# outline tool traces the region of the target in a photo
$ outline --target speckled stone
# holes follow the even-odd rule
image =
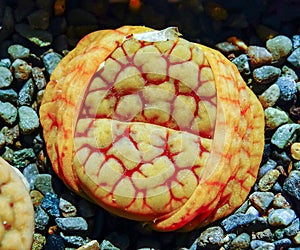
[[[273,242],[274,246],[275,244],[275,249],[287,249],[290,245],[291,247],[292,243],[291,240],[287,238],[284,238]]]
[[[290,77],[296,81],[297,82],[299,78],[298,77],[295,71],[289,67],[285,65],[282,68],[282,76]],[[299,91],[299,86],[298,89]]]
[[[210,249],[214,249],[220,245],[224,236],[224,232],[222,228],[218,226],[214,227],[212,227],[208,228],[200,234],[199,238],[198,239],[198,245],[200,248],[200,249],[204,248],[205,249],[209,248]]]
[[[13,77],[11,71],[5,67],[1,67],[0,65],[0,88],[4,88],[10,86],[13,80]]]
[[[8,51],[8,53],[12,60],[19,59],[23,59],[28,58],[30,54],[30,50],[27,48],[23,46],[18,44],[14,44],[14,45],[9,46]]]
[[[89,241],[89,239],[85,239],[81,236],[73,235],[64,235],[64,233],[62,232],[60,232],[60,236],[62,237],[65,242],[69,243],[74,246],[78,246],[77,247],[81,246]]]
[[[32,76],[34,80],[34,82],[38,90],[44,89],[47,83],[43,72],[42,69],[41,69],[37,67],[33,67],[32,70]]]
[[[11,125],[16,121],[17,117],[17,111],[16,107],[14,107],[11,103],[7,102],[1,102],[0,100],[0,120],[1,120],[10,125]]]
[[[49,221],[49,217],[45,211],[39,206],[35,207],[35,227],[39,230],[45,230],[47,226]]]
[[[265,122],[266,126],[272,128],[270,129],[274,129],[288,122],[289,121],[289,117],[286,112],[283,111],[276,108],[270,107],[269,107],[264,111],[265,115]]]
[[[267,84],[273,82],[277,80],[281,73],[281,70],[278,68],[273,66],[267,65],[254,69],[253,73],[253,77],[256,82],[260,84]]]
[[[271,190],[272,186],[273,187],[277,180],[280,175],[280,172],[276,169],[272,170],[270,170],[260,179],[258,184],[259,190],[265,192]]]
[[[10,68],[11,64],[11,60],[8,58],[2,58],[4,59],[0,59],[0,67]]]
[[[273,59],[273,61],[277,61],[285,57],[291,52],[292,48],[292,42],[288,37],[281,35],[280,35],[268,40],[267,39],[266,45],[267,49],[271,52]]]
[[[14,166],[18,168],[27,166],[30,163],[35,159],[35,154],[32,148],[24,148],[15,151],[8,147],[5,147],[5,151],[3,155],[2,156],[3,158]]]
[[[34,187],[34,185],[35,179],[36,179],[39,172],[38,171],[37,165],[35,163],[31,163],[33,164],[30,164],[24,168],[22,173],[23,173],[24,176],[28,182],[30,186],[31,191]]]
[[[30,106],[32,104],[34,97],[35,89],[35,85],[32,79],[30,78],[23,86],[19,92],[19,99],[18,97],[19,104],[20,106],[27,105],[25,106]]]
[[[42,250],[44,246],[46,243],[46,237],[39,233],[34,233],[33,237],[34,239],[32,247],[32,250]]]
[[[300,143],[298,142],[296,142],[292,144],[291,147],[291,156],[294,158],[292,159],[299,160],[300,160]]]
[[[115,247],[111,242],[107,240],[103,240],[100,245],[100,250],[120,250],[120,248]]]
[[[222,221],[221,224],[227,233],[232,231],[232,230],[236,229],[241,226],[245,226],[250,223],[256,220],[257,218],[255,215],[251,214],[233,214]]]
[[[58,217],[60,216],[59,207],[59,200],[56,194],[50,193],[46,193],[41,203],[41,207],[45,210],[46,210],[48,214],[54,217]]]
[[[259,96],[259,99],[263,107],[266,108],[274,106],[278,99],[279,99],[280,95],[280,89],[278,85],[274,84],[273,84]]]
[[[268,221],[271,226],[277,226],[275,227],[282,226],[287,226],[296,218],[296,214],[295,213],[292,209],[286,208],[282,209],[275,209],[269,213],[268,217]]]
[[[1,134],[2,132],[5,136],[6,145],[12,145],[19,136],[19,126],[17,125],[13,127],[9,127],[5,126],[1,129]]]
[[[300,129],[300,125],[298,124],[293,123],[291,124],[285,124],[279,127],[273,135],[271,139],[271,143],[275,145],[279,148],[282,149],[294,142],[296,139],[298,130]]]
[[[21,80],[25,80],[29,79],[29,78],[31,74],[32,67],[25,61],[21,59],[16,59],[12,64],[12,68],[14,73],[14,77],[17,79]]]
[[[47,236],[46,244],[43,250],[65,250],[65,247],[63,239],[61,236],[55,234],[51,234]]]
[[[292,170],[289,175],[286,179],[283,185],[283,187],[284,191],[288,193],[290,195],[295,198],[299,201],[300,201],[300,171],[298,170]]]
[[[88,225],[85,219],[81,217],[69,217],[67,218],[56,218],[55,221],[60,229],[67,232],[74,231],[85,231],[88,229]]]
[[[264,65],[269,64],[272,62],[272,55],[266,48],[257,46],[249,46],[246,52],[249,58],[250,64],[252,69],[260,67]]]
[[[294,96],[297,92],[297,85],[294,79],[290,77],[284,76],[281,77],[280,76],[276,82],[280,90],[280,97],[279,99],[285,102],[290,101],[292,100]]]
[[[263,213],[265,212],[270,205],[274,199],[274,194],[271,192],[253,192],[249,197],[249,199],[251,202],[255,207],[256,208]]]
[[[96,240],[91,240],[91,241],[87,243],[76,249],[77,250],[99,250],[100,246],[98,241]]]
[[[232,60],[232,62],[236,65],[238,69],[241,74],[247,76],[251,74],[250,66],[249,65],[248,58],[246,54],[242,54]]]
[[[32,203],[34,206],[35,207],[40,205],[42,200],[43,200],[43,196],[44,197],[42,193],[36,190],[32,190],[30,193],[30,198],[31,196]]]
[[[300,48],[297,48],[297,49],[293,51],[289,57],[288,56],[287,61],[293,65],[295,67],[299,69],[300,67]]]
[[[253,239],[256,238],[255,239],[268,241],[272,241],[273,235],[273,234],[270,228],[267,228],[267,229],[255,233],[255,236],[253,234]]]
[[[22,134],[29,134],[35,131],[39,128],[39,119],[37,114],[35,110],[30,107],[25,106],[21,106],[18,110],[19,118],[19,124],[20,130]]]

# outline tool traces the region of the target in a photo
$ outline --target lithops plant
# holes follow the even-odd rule
[[[34,212],[33,207],[29,193],[29,186],[25,179],[19,170],[9,165],[5,160],[0,157],[0,229],[0,249],[3,250],[22,249],[27,250],[31,249],[33,239],[34,225]]]
[[[125,26],[115,30],[103,30],[92,33],[83,38],[76,47],[62,60],[53,73],[46,89],[40,111],[40,116],[48,153],[55,171],[70,188],[81,195],[87,197],[112,213],[127,218],[145,222],[155,230],[170,231],[179,229],[190,230],[207,224],[231,213],[242,204],[255,181],[262,155],[264,142],[264,119],[262,107],[256,97],[246,85],[235,66],[220,53],[207,47],[183,39],[175,28],[156,31],[146,27]]]

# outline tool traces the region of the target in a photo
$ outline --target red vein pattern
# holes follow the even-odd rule
[[[234,65],[218,52],[204,46],[176,37],[168,41],[148,42],[135,39],[134,34],[152,31],[147,27],[125,26],[115,30],[96,31],[82,39],[74,50],[63,59],[54,72],[48,84],[40,111],[41,120],[48,153],[55,171],[69,187],[81,195],[88,198],[114,214],[131,219],[146,222],[155,230],[170,231],[179,229],[190,230],[207,224],[229,214],[242,204],[255,181],[263,150],[264,117],[260,103],[242,79]]]

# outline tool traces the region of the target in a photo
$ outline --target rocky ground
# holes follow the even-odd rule
[[[300,6],[299,1],[226,1],[150,1],[143,1],[140,11],[130,9],[127,3],[108,3],[111,1],[68,1],[65,9],[59,4],[64,1],[42,0],[14,0],[8,1],[0,0],[0,155],[10,163],[21,170],[30,183],[32,201],[35,207],[36,227],[33,249],[98,249],[98,243],[101,249],[276,249],[300,249],[299,215],[300,211],[300,85],[299,81],[300,73]],[[100,208],[79,197],[67,189],[53,172],[45,150],[38,112],[45,87],[54,68],[64,55],[75,46],[79,39],[93,30],[118,27],[124,24],[142,24],[156,28],[163,28],[167,26],[177,26],[185,38],[215,47],[236,64],[244,79],[258,97],[264,107],[266,120],[265,138],[265,150],[257,181],[247,200],[236,213],[206,228],[187,233],[160,233],[150,231],[141,224],[112,216]]]

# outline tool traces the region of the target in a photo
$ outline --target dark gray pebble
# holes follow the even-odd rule
[[[252,240],[250,243],[251,249],[253,249],[258,250],[256,249],[263,250],[275,250],[275,245],[273,243],[265,242],[267,241],[257,240]]]
[[[295,170],[291,171],[288,177],[285,181],[283,185],[283,190],[293,197],[300,201],[300,171],[298,170]]]
[[[275,149],[274,148],[271,155],[274,160],[276,160],[276,161],[278,165],[283,165],[281,166],[286,167],[290,164],[291,160],[291,159],[287,153],[288,152],[283,151],[279,151]]]
[[[88,225],[85,219],[81,217],[69,217],[67,218],[56,218],[55,221],[60,229],[67,232],[74,231],[85,231],[88,229]]]
[[[61,236],[55,234],[51,234],[47,236],[46,244],[43,249],[44,250],[65,250],[65,247],[63,239]]]
[[[249,197],[249,199],[254,206],[256,208],[262,213],[264,213],[270,205],[274,199],[275,195],[271,192],[253,192]]]
[[[220,43],[219,43],[215,45],[217,49],[226,54],[232,53],[240,50],[239,49],[236,45],[231,44],[233,43],[227,42],[222,42]]]
[[[272,160],[273,159],[268,159],[267,162],[260,167],[258,175],[258,179],[260,179],[263,175],[267,174],[265,173],[272,169],[275,169],[277,165],[276,161]]]
[[[271,139],[271,143],[281,149],[282,149],[286,147],[296,140],[297,133],[300,128],[300,125],[298,124],[292,123],[294,124],[285,124],[281,126],[276,130]]]
[[[36,158],[35,154],[32,148],[25,148],[18,150],[14,151],[8,147],[5,147],[5,151],[2,156],[2,157],[14,166],[18,168],[27,166],[30,163]]]
[[[5,102],[9,102],[13,104],[17,104],[18,100],[18,96],[17,92],[16,92],[12,89],[0,89],[0,101]]]
[[[255,215],[251,214],[233,214],[221,222],[221,224],[224,228],[227,233],[232,231],[240,227],[245,226],[252,222],[254,222],[257,218]]]
[[[80,214],[86,218],[89,218],[95,216],[96,210],[97,209],[95,205],[88,201],[84,199],[80,199],[79,203],[78,204]]]
[[[281,73],[281,70],[278,68],[273,66],[267,65],[260,67],[255,69],[253,72],[253,77],[256,82],[260,84],[267,84],[273,82],[277,80]]]
[[[273,242],[274,246],[275,244],[275,249],[281,250],[279,249],[285,249],[291,246],[292,245],[292,241],[291,240],[287,238],[284,238]]]
[[[280,95],[279,100],[281,100],[285,102],[290,101],[292,100],[294,96],[297,92],[297,85],[294,79],[288,76],[282,76],[281,78],[280,76],[276,82],[276,83],[280,89]]]
[[[13,80],[13,77],[11,72],[8,68],[0,66],[0,88],[4,88],[10,86]]]
[[[35,227],[39,230],[45,230],[47,226],[49,221],[49,217],[47,213],[39,206],[35,207]]]
[[[33,67],[32,70],[32,76],[34,80],[34,82],[38,90],[40,90],[44,89],[47,83],[43,72],[42,69],[41,69],[37,67]]]
[[[106,239],[114,244],[114,246],[123,250],[124,249],[128,249],[130,242],[130,240],[127,234],[119,232],[113,232],[107,236]]]
[[[35,179],[34,183],[34,187],[44,195],[49,192],[51,193],[55,193],[54,192],[52,185],[52,176],[49,174],[38,174]]]
[[[14,45],[9,46],[8,51],[8,53],[10,57],[13,61],[17,59],[23,59],[28,58],[30,54],[30,50],[27,48],[23,46],[18,44],[14,44]]]
[[[41,202],[41,207],[50,215],[57,218],[58,217],[60,216],[59,207],[59,200],[56,194],[50,193],[46,193],[42,201]]]
[[[28,21],[31,27],[31,28],[41,30],[46,30],[49,26],[49,16],[50,16],[48,11],[41,9],[40,9],[31,13],[27,18]]]
[[[20,130],[22,134],[29,134],[35,131],[39,128],[39,119],[37,114],[35,110],[30,107],[25,106],[21,106],[18,110],[19,118],[19,124]]]
[[[17,108],[10,103],[8,102],[1,102],[0,100],[0,118],[6,123],[10,125],[11,125],[16,121],[17,117]]]
[[[49,32],[45,30],[37,30],[32,28],[28,25],[24,23],[20,23],[15,26],[16,31],[22,36],[24,37],[35,44],[40,47],[45,47],[51,45],[53,38],[52,34]]]
[[[19,99],[18,97],[19,104],[20,106],[27,105],[25,106],[30,106],[32,104],[34,96],[35,90],[35,86],[33,81],[31,77],[23,86],[19,92]]]
[[[38,170],[37,165],[35,163],[31,163],[33,164],[30,164],[23,169],[23,174],[24,176],[28,182],[30,186],[31,191],[33,188],[34,190],[34,184],[37,177],[39,173]]]
[[[61,61],[62,57],[62,56],[55,52],[51,52],[44,55],[43,60],[45,67],[49,75],[51,75],[54,70],[59,62]]]
[[[250,245],[250,237],[247,233],[243,233],[239,235],[234,239],[233,240],[230,245],[230,250],[239,250],[248,249]]]
[[[245,54],[241,54],[241,55],[233,59],[232,62],[236,65],[238,69],[241,74],[247,76],[251,74],[250,68],[247,55]]]
[[[224,236],[224,232],[222,228],[218,226],[214,227],[210,227],[201,233],[198,239],[198,245],[200,248],[201,249],[208,249],[206,248],[213,249],[219,249],[219,245],[221,245],[222,240]]]
[[[31,75],[31,71],[32,67],[25,61],[21,59],[16,59],[12,64],[12,68],[14,73],[14,77],[19,80],[25,80],[29,79],[30,75]]]
[[[94,25],[98,24],[98,19],[91,13],[85,10],[81,9],[72,9],[68,14],[67,20],[69,24],[76,26],[87,25]],[[80,18],[77,17],[81,16],[80,17]]]
[[[271,226],[288,226],[294,220],[296,216],[295,212],[292,209],[286,208],[282,209],[275,209],[270,212],[268,216],[268,221]]]
[[[297,49],[293,51],[289,57],[288,56],[287,61],[293,65],[295,67],[299,69],[300,67],[300,48],[297,48]]]

